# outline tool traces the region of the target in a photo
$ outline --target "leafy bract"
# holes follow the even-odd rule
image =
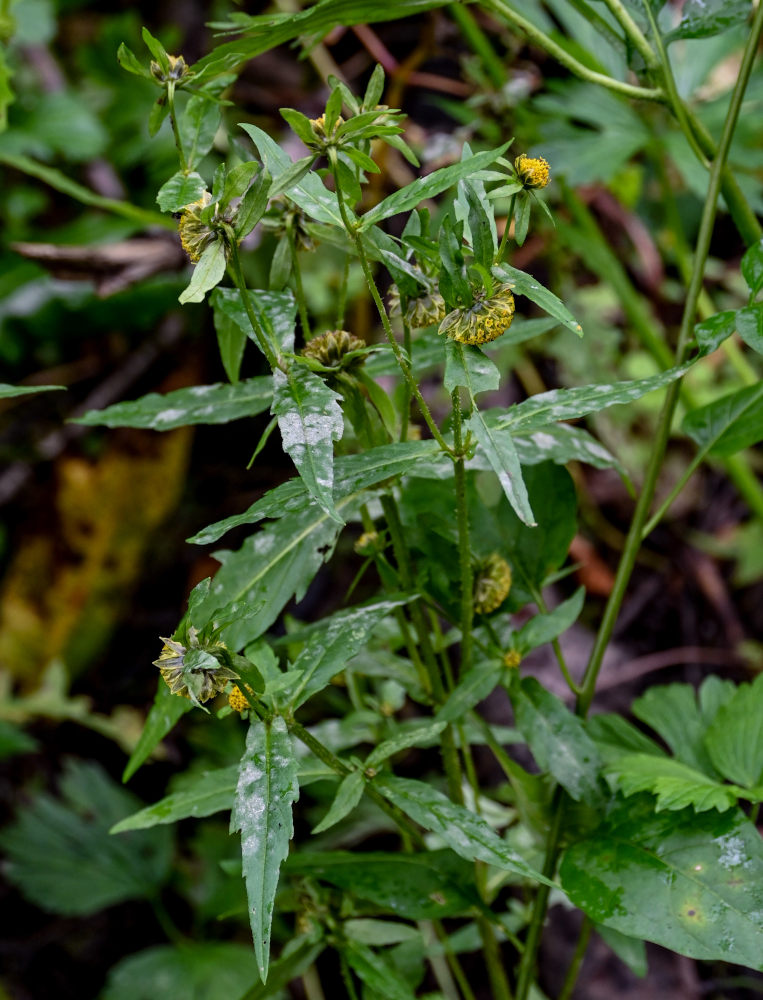
[[[568,846],[560,865],[561,884],[571,900],[594,920],[623,933],[651,941],[690,957],[739,963],[760,970],[763,965],[760,943],[763,932],[763,841],[754,826],[738,810],[697,812],[690,808],[679,813],[655,813],[651,798],[629,800],[588,838]]]
[[[339,405],[340,396],[330,388],[323,378],[300,365],[293,365],[286,373],[277,368],[273,375],[273,400],[271,411],[278,420],[284,450],[289,454],[309,492],[332,519],[340,524],[344,523],[334,507],[333,498],[333,442],[341,438],[344,427],[342,411]]]
[[[407,815],[426,829],[437,834],[448,847],[467,860],[480,860],[506,871],[549,885],[554,884],[525,862],[523,858],[497,835],[482,817],[453,802],[443,794],[422,781],[383,775],[374,779],[373,786]]]
[[[90,411],[75,421],[90,426],[145,428],[160,431],[165,431],[192,424],[219,424],[256,415],[268,409],[272,400],[272,379],[267,376],[258,376],[233,385],[217,383],[180,389],[164,394],[151,393],[137,400],[114,404],[102,410]]]
[[[235,801],[231,816],[231,832],[241,832],[243,872],[246,885],[255,954],[262,981],[267,979],[273,906],[282,862],[288,854],[290,840],[293,835],[292,804],[298,799],[297,764],[292,741],[283,718],[278,717],[267,721],[254,720],[248,730],[245,751],[241,760]]]
[[[46,910],[67,915],[87,915],[119,902],[154,895],[168,875],[171,858],[171,839],[167,829],[132,833],[121,838],[109,837],[109,829],[121,816],[135,808],[136,800],[133,795],[114,783],[97,763],[67,762],[61,784],[61,799],[43,793],[36,796],[29,805],[20,809],[14,822],[0,833],[0,843],[8,858],[6,874],[28,899]]]
[[[690,411],[683,420],[682,430],[696,442],[704,454],[728,456],[763,440],[763,381],[728,394],[704,406]]]

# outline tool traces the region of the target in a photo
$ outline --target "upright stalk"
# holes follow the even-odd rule
[[[471,668],[473,643],[472,632],[474,611],[473,592],[473,576],[469,535],[469,523],[466,492],[465,460],[462,436],[462,420],[460,398],[460,391],[457,387],[452,394],[454,441],[456,456],[454,462],[454,470],[459,553],[460,585],[461,590],[460,599],[461,657],[460,668],[463,675]]]

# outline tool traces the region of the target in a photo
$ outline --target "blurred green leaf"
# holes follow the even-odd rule
[[[678,25],[664,36],[665,45],[679,39],[705,38],[716,35],[746,22],[751,13],[752,7],[750,0],[686,0],[681,11],[681,19]]]
[[[705,735],[704,744],[714,765],[724,777],[748,788],[763,785],[763,673],[750,684],[741,684],[732,697],[719,707]]]
[[[763,286],[763,239],[761,239],[747,250],[741,260],[741,271],[752,296],[756,296]]]
[[[39,747],[38,741],[21,728],[7,721],[0,719],[0,760],[9,757],[22,754],[35,752]]]
[[[746,344],[759,354],[763,354],[763,303],[757,303],[739,310],[736,315],[736,326],[738,334]]]
[[[148,758],[159,743],[174,727],[181,717],[193,707],[188,699],[171,694],[164,681],[160,679],[155,697],[138,741],[123,772],[122,781],[126,783]]]
[[[36,385],[30,386],[18,386],[6,384],[0,384],[0,399],[11,398],[19,396],[49,391],[65,391],[67,387],[54,385],[46,386],[40,386]]]
[[[583,428],[562,423],[558,423],[539,428],[526,436],[515,436],[513,440],[522,466],[533,465],[548,461],[563,465],[573,461],[581,462],[597,468],[614,468],[628,483],[630,481],[627,471],[617,458],[602,444]]]
[[[366,945],[356,940],[350,939],[344,942],[343,954],[353,971],[375,993],[387,1000],[415,1000],[415,992],[393,965]]]
[[[251,947],[230,942],[195,941],[182,945],[159,945],[125,957],[111,969],[100,1000],[180,1000],[238,1000],[257,975],[257,966]]]
[[[565,632],[578,619],[584,603],[586,593],[584,587],[580,587],[572,596],[557,606],[552,612],[534,615],[517,633],[515,641],[518,649],[523,655],[539,646],[552,641]]]
[[[437,742],[437,738],[445,727],[445,723],[441,721],[430,721],[422,725],[409,728],[397,735],[385,740],[374,749],[368,756],[363,767],[370,768],[376,768],[387,759],[403,750],[417,746],[429,746]]]
[[[500,383],[500,373],[497,367],[483,352],[478,346],[459,343],[448,339],[445,344],[445,371],[443,385],[448,393],[452,393],[456,387],[461,386],[468,388],[473,396],[480,392],[497,390]]]
[[[449,695],[443,706],[438,710],[436,717],[441,723],[462,721],[466,712],[488,696],[500,682],[504,676],[506,669],[502,661],[497,659],[483,659],[462,676],[457,685]]]

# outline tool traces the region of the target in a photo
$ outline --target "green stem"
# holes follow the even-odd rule
[[[358,1000],[358,997],[351,971],[345,958],[343,953],[340,950],[340,963],[341,973],[349,999],[350,1000]]]
[[[670,433],[673,415],[679,398],[680,380],[673,383],[667,391],[648,468],[613,586],[582,683],[582,690],[577,703],[578,714],[585,716],[593,699],[597,679],[603,660],[637,556]],[[763,27],[763,3],[756,10],[737,79],[725,120],[717,157],[713,163],[697,241],[690,284],[688,289],[676,351],[676,363],[681,364],[685,359],[695,316],[716,215],[723,168],[727,159],[742,101],[752,68]]]
[[[631,98],[662,102],[666,96],[661,88],[644,88],[619,81],[591,69],[578,61],[531,22],[515,11],[503,0],[482,0],[482,5],[496,13],[522,32],[532,42],[536,44],[579,78]]]
[[[317,970],[315,965],[311,965],[302,975],[302,979],[306,1000],[325,1000],[325,997]]]
[[[579,686],[572,677],[567,666],[565,658],[558,639],[553,639],[552,646],[560,669],[565,681],[573,694],[579,695],[581,690]],[[533,599],[538,607],[539,611],[543,614],[548,614],[548,608],[540,590],[534,584],[530,584],[530,589]]]
[[[429,954],[429,962],[435,979],[441,993],[446,1000],[461,1000],[445,953]],[[425,946],[428,950],[436,939],[436,933],[432,922],[421,920],[418,924]]]
[[[175,80],[168,80],[166,84],[166,94],[168,110],[168,114],[179,158],[181,169],[183,173],[188,174],[190,169],[188,162],[185,155],[177,121],[175,106]]]
[[[350,222],[345,205],[338,174],[336,153],[333,149],[328,152],[337,193],[337,199],[343,223],[359,258],[365,279],[379,314],[383,329],[403,375],[433,436],[445,453],[452,454],[452,450],[441,434],[422,395],[397,342],[385,308],[375,282],[361,238],[355,226]]]
[[[605,4],[620,24],[636,50],[640,53],[648,69],[657,69],[659,61],[648,41],[628,12],[621,0],[604,0]]]
[[[707,455],[709,448],[704,448],[696,453],[694,457],[658,509],[643,528],[641,538],[642,542],[650,534],[665,515],[683,488]]]
[[[287,230],[287,237],[289,241],[292,261],[292,266],[295,282],[296,297],[303,337],[305,341],[309,341],[312,335],[308,316],[306,300],[303,285],[301,271],[293,226],[289,224]]]
[[[454,440],[456,455],[454,466],[459,555],[460,583],[461,673],[465,673],[471,668],[473,647],[472,634],[474,610],[473,591],[473,577],[469,531],[469,521],[466,491],[466,478],[462,431],[462,420],[460,398],[460,390],[456,387],[452,393]]]
[[[502,264],[507,245],[515,208],[516,194],[513,194],[510,199],[509,208],[506,222],[502,236],[500,245],[495,260],[496,265]]]
[[[445,955],[454,977],[458,985],[464,1000],[476,1000],[474,993],[466,977],[457,955],[452,950],[449,945],[447,933],[439,921],[432,921],[432,925],[438,939],[443,946]]]
[[[241,265],[238,249],[234,240],[231,244],[231,253],[229,269],[234,283],[240,293],[243,305],[253,329],[258,346],[266,357],[272,370],[284,367],[278,347],[273,345],[253,307],[247,288]]]
[[[350,258],[347,254],[344,261],[342,281],[341,281],[337,306],[336,329],[340,330],[344,328],[349,277],[350,267]]]
[[[410,419],[411,400],[412,396],[409,384],[405,381],[403,388],[404,395],[403,396],[400,437],[400,441],[406,441],[408,438],[408,434]],[[407,321],[403,311],[403,344],[407,357],[411,359],[412,353],[412,341],[410,325]]]
[[[557,1000],[569,1000],[573,992],[592,931],[592,922],[588,916],[584,915],[576,947],[561,991]]]

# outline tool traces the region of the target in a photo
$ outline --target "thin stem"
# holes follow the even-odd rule
[[[344,226],[356,250],[368,287],[378,311],[383,328],[405,380],[418,404],[423,417],[433,436],[445,453],[452,454],[452,450],[441,434],[422,395],[397,342],[372,273],[368,259],[363,246],[362,240],[355,226],[350,222],[342,193],[338,174],[336,153],[333,149],[328,152],[337,193],[337,199]]]
[[[407,441],[410,419],[411,400],[412,396],[409,384],[406,380],[403,387],[404,394],[403,398],[401,420],[400,441]],[[403,344],[407,357],[411,359],[412,347],[412,341],[410,325],[405,317],[405,312],[403,312],[402,322],[403,326]]]
[[[647,67],[654,70],[659,64],[659,60],[648,41],[635,22],[621,0],[604,0],[605,4],[620,24],[636,50],[640,53]]]
[[[300,265],[293,225],[289,224],[287,230],[287,237],[289,241],[295,283],[296,297],[303,337],[305,341],[310,340],[312,335],[308,316],[306,300],[303,285]]]
[[[650,534],[665,515],[698,467],[707,455],[709,448],[702,448],[693,458],[658,509],[643,528],[641,538],[642,542]]]
[[[439,921],[432,921],[432,925],[434,929],[438,939],[443,946],[443,950],[454,977],[461,991],[464,1000],[476,1000],[475,996],[467,979],[457,955],[452,950],[449,945],[447,933]]]
[[[340,285],[339,294],[337,305],[336,329],[340,330],[344,328],[346,307],[350,267],[350,257],[346,254],[344,262],[342,281]]]
[[[582,683],[582,691],[577,703],[578,714],[585,716],[593,699],[597,678],[637,556],[670,433],[672,421],[680,390],[680,380],[673,383],[667,391],[645,479],[610,596]],[[727,159],[742,101],[752,68],[763,27],[763,3],[756,10],[724,125],[717,156],[713,163],[694,256],[693,270],[687,294],[676,351],[676,361],[679,365],[685,359],[703,280],[704,268],[710,245],[716,215],[723,168]]]
[[[349,999],[350,1000],[358,1000],[358,997],[351,971],[345,958],[343,952],[340,951],[340,963],[341,973]]]
[[[572,677],[567,666],[565,658],[558,639],[553,639],[552,646],[559,666],[565,681],[573,694],[578,695],[581,689]],[[539,611],[543,614],[548,614],[548,608],[540,590],[534,584],[530,584],[530,589],[533,599],[538,607]]]
[[[509,208],[506,222],[502,236],[500,245],[495,260],[496,266],[502,263],[506,249],[513,218],[516,198],[516,194],[513,194],[510,199]]]
[[[253,329],[258,346],[266,357],[272,370],[283,366],[279,350],[274,348],[253,307],[247,288],[241,265],[238,249],[234,239],[230,247],[231,253],[229,269],[233,280],[240,294],[246,312]]]
[[[592,931],[592,922],[588,916],[584,915],[576,947],[561,990],[558,1000],[569,1000],[573,992]]]
[[[438,986],[445,1000],[460,1000],[459,993],[446,957],[444,953],[429,954],[429,963]],[[436,933],[432,922],[424,920],[417,922],[426,947],[431,946],[436,938]]]
[[[528,20],[516,12],[502,0],[482,0],[483,6],[498,14],[525,34],[529,40],[547,52],[566,68],[585,81],[602,86],[617,93],[637,99],[662,102],[666,96],[661,88],[644,88],[619,81],[593,70],[581,63]]]
[[[168,80],[166,84],[166,95],[168,110],[168,114],[179,158],[181,169],[183,173],[188,174],[190,169],[188,162],[185,155],[177,121],[175,106],[175,80]]]
[[[469,531],[469,521],[466,491],[466,479],[462,430],[462,420],[460,398],[460,390],[456,387],[452,393],[454,440],[456,455],[454,466],[459,555],[460,585],[461,673],[465,673],[471,668],[473,647],[472,634],[474,610],[473,591],[473,577]]]

